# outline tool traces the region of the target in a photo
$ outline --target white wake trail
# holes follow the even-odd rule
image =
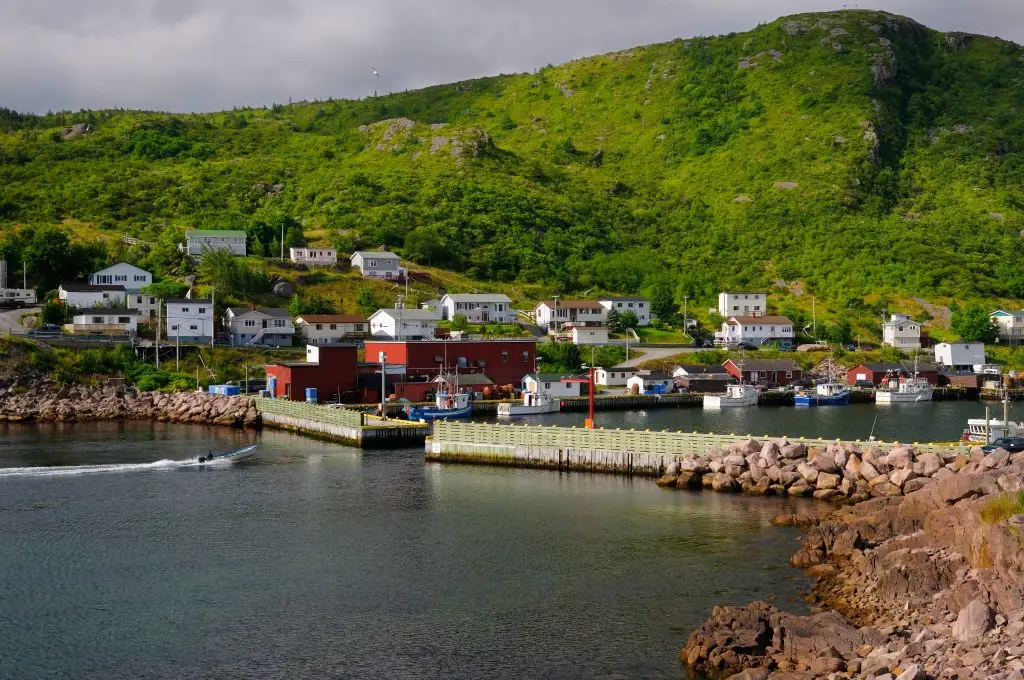
[[[183,460],[172,460],[166,459],[149,463],[61,466],[0,468],[0,478],[13,477],[37,477],[70,476],[89,474],[167,470],[200,465],[197,459]],[[203,465],[212,464],[208,462]]]

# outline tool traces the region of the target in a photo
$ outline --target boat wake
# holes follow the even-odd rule
[[[65,466],[25,467],[0,468],[0,479],[11,477],[45,477],[68,476],[91,474],[136,472],[170,470],[191,467],[230,464],[230,460],[201,463],[194,459],[186,460],[174,460],[166,459],[149,463],[129,464],[112,464]]]

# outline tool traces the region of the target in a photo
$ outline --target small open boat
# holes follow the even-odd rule
[[[226,462],[228,461],[232,462],[241,460],[250,457],[254,454],[257,445],[254,444],[231,451],[221,452],[210,451],[206,456],[200,455],[197,462],[204,463],[222,461]]]
[[[446,392],[437,392],[434,407],[419,407],[407,406],[405,410],[408,420],[412,421],[429,422],[436,420],[441,420],[471,417],[472,407],[468,400],[468,394],[462,393],[450,394]]]

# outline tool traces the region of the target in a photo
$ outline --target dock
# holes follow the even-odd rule
[[[280,399],[255,398],[256,405],[264,426],[329,440],[365,449],[395,448],[422,445],[430,431],[429,424],[401,420],[383,419],[352,409],[316,405]]]
[[[474,464],[570,471],[597,472],[652,477],[662,476],[669,464],[686,456],[706,456],[711,450],[750,440],[782,439],[780,437],[671,431],[597,429],[536,425],[510,425],[437,421],[433,433],[425,442],[425,459],[429,462]],[[834,443],[855,444],[889,450],[898,446],[898,442],[848,442],[819,438],[785,437],[788,442],[823,448]],[[947,452],[961,447],[948,444],[914,444],[918,451]]]

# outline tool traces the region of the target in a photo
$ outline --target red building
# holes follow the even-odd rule
[[[847,374],[847,382],[852,385],[859,381],[869,381],[876,385],[883,383],[887,375],[897,378],[910,376],[912,372],[906,365],[895,363],[864,363],[850,368]],[[919,377],[925,378],[931,385],[939,385],[939,375],[937,366],[928,365],[918,367],[918,373]]]
[[[305,401],[307,388],[317,389],[317,402],[342,401],[352,401],[356,400],[358,356],[356,344],[336,344],[316,347],[315,361],[269,364],[266,369],[268,389],[272,389],[274,396],[278,398]]]
[[[793,359],[746,359],[737,363],[730,359],[724,363],[724,368],[729,375],[746,383],[762,384],[771,386],[792,384],[801,380],[803,376],[798,364]]]
[[[519,385],[527,374],[535,372],[536,352],[536,339],[503,339],[499,340],[427,340],[387,341],[367,340],[365,344],[365,362],[370,363],[377,361],[380,352],[386,352],[388,364],[403,364],[407,376],[426,376],[432,379],[442,372],[483,373],[496,385]]]

